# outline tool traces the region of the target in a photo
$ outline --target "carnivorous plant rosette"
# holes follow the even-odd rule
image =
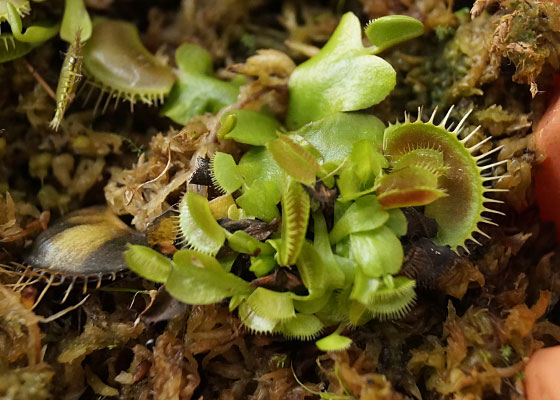
[[[229,299],[230,312],[236,310],[243,324],[252,332],[281,334],[288,338],[303,340],[316,339],[327,326],[340,327],[316,343],[321,350],[340,350],[350,345],[350,339],[340,335],[344,327],[361,325],[372,319],[398,318],[407,312],[415,302],[415,281],[401,274],[404,253],[401,239],[407,235],[407,221],[402,208],[423,206],[425,214],[436,221],[439,228],[432,240],[434,245],[447,246],[453,250],[467,249],[467,241],[477,242],[475,234],[485,235],[478,224],[491,222],[483,213],[495,212],[484,204],[494,201],[486,196],[494,189],[486,186],[493,178],[481,174],[495,165],[477,166],[487,154],[475,157],[471,154],[486,141],[469,148],[464,145],[477,131],[462,136],[463,119],[452,131],[447,126],[451,109],[437,126],[435,110],[427,123],[422,121],[422,109],[414,121],[406,113],[404,121],[388,126],[373,115],[359,111],[381,102],[395,86],[395,73],[390,64],[375,55],[386,48],[421,34],[423,29],[420,21],[404,16],[389,16],[372,21],[365,30],[371,46],[364,48],[360,24],[356,16],[350,13],[344,15],[330,39],[320,52],[294,70],[289,81],[290,101],[285,127],[266,110],[234,110],[223,113],[217,137],[220,141],[232,140],[248,147],[238,159],[224,152],[214,152],[209,162],[200,162],[201,168],[209,169],[211,180],[184,194],[178,206],[176,224],[183,247],[170,259],[147,247],[131,245],[125,256],[129,267],[144,278],[162,283],[171,295],[188,304],[209,304]],[[178,59],[199,52],[187,47],[179,49]],[[175,115],[172,106],[166,105],[168,116]],[[205,62],[198,73],[209,70],[209,63]],[[452,206],[462,203],[463,207],[458,213]],[[210,192],[220,194],[210,199],[205,195]]]

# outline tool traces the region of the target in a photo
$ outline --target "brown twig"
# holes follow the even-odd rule
[[[37,81],[43,88],[52,99],[56,102],[56,94],[48,84],[35,69],[25,58],[24,62],[26,66],[29,71]]]

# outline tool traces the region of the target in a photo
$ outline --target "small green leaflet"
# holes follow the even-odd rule
[[[222,128],[218,132],[219,139],[230,139],[240,143],[250,144],[256,146],[261,146],[276,138],[276,132],[281,126],[279,122],[274,118],[257,111],[239,109],[232,111],[223,115],[221,120],[222,124]]]
[[[202,48],[193,44],[185,43],[178,48],[175,54],[175,61],[179,69],[178,80],[173,87],[161,110],[161,114],[180,124],[186,124],[193,116],[204,114],[205,112],[216,113],[225,106],[235,103],[239,92],[239,83],[221,81],[213,76],[212,60],[210,54]]]

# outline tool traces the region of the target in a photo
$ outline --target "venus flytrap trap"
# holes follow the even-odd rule
[[[217,253],[224,243],[226,235],[224,230],[218,225],[211,212],[206,198],[198,194],[189,191],[183,197],[179,205],[179,216],[178,225],[181,237],[187,245],[202,253],[213,255]]]
[[[83,48],[83,64],[84,72],[87,78],[87,84],[94,88],[101,89],[96,105],[97,110],[104,96],[108,95],[103,110],[107,107],[111,100],[118,101],[122,99],[127,101],[132,105],[138,101],[149,105],[163,103],[164,98],[171,90],[176,78],[171,69],[165,65],[147,50],[141,42],[137,28],[128,22],[99,18],[94,19],[91,37],[85,44]]]
[[[51,129],[58,130],[67,109],[73,101],[76,95],[82,76],[82,54],[83,44],[91,37],[92,29],[92,22],[84,4],[83,0],[66,0],[65,7],[60,32],[60,37],[64,40],[69,43],[59,76],[56,93],[56,107],[55,114],[50,124]]]
[[[8,62],[22,57],[29,53],[35,46],[29,43],[21,42],[15,39],[11,33],[4,33],[0,35],[0,63]]]
[[[230,298],[230,311],[237,310],[240,319],[251,332],[283,335],[288,338],[307,340],[316,338],[325,327],[339,325],[335,332],[317,341],[318,348],[325,351],[341,350],[349,346],[352,340],[341,335],[345,327],[362,325],[373,319],[399,318],[413,306],[416,297],[415,281],[399,275],[404,256],[401,238],[407,234],[407,221],[400,208],[422,205],[440,226],[436,241],[455,250],[474,238],[478,222],[491,222],[480,215],[490,210],[484,204],[491,189],[483,185],[492,178],[482,178],[481,172],[494,166],[478,167],[477,163],[485,157],[470,155],[480,144],[468,149],[464,144],[474,133],[460,140],[458,136],[467,114],[452,133],[446,127],[449,112],[439,125],[434,125],[435,111],[428,122],[409,120],[386,127],[373,115],[346,112],[366,108],[382,100],[393,89],[395,74],[389,64],[372,54],[422,33],[421,23],[408,17],[394,16],[372,21],[365,31],[373,47],[363,47],[359,22],[353,14],[346,14],[332,37],[319,54],[296,68],[289,82],[290,100],[287,122],[289,132],[264,112],[237,110],[223,114],[217,136],[219,140],[232,140],[252,146],[237,162],[231,155],[217,152],[211,160],[212,187],[223,195],[211,201],[193,192],[187,192],[180,203],[178,221],[181,239],[188,250],[180,250],[170,261],[149,248],[131,246],[126,255],[130,268],[151,280],[163,283],[172,295],[189,304],[206,304]],[[227,231],[228,220],[240,218],[249,224],[281,220],[281,227],[258,239],[249,228]],[[203,54],[190,72],[212,79],[210,58]],[[330,201],[321,203],[317,194],[320,188],[333,195]],[[232,258],[222,259],[222,254],[233,253],[236,258],[236,275],[231,272]],[[290,284],[278,283],[278,275],[290,276]],[[189,45],[180,52],[199,52]]]
[[[7,22],[9,14],[8,13],[8,6],[11,5],[15,10],[21,18],[22,18],[29,14],[31,10],[30,1],[28,0],[2,0],[0,3],[0,22]]]
[[[22,57],[41,44],[56,35],[60,26],[55,23],[38,22],[27,27],[24,33],[22,17],[24,18],[30,13],[31,9],[30,1],[26,0],[0,0],[0,23],[7,22],[10,26],[12,32],[0,34],[0,63],[11,61]]]
[[[484,184],[499,177],[483,177],[481,173],[492,168],[497,164],[489,164],[481,167],[477,164],[501,148],[495,148],[490,152],[477,156],[470,154],[491,138],[484,140],[467,149],[465,144],[478,131],[478,127],[462,139],[458,138],[462,132],[464,122],[470,113],[466,114],[452,132],[446,128],[451,109],[438,125],[434,125],[435,110],[428,122],[421,121],[421,109],[416,121],[411,123],[409,115],[405,115],[405,120],[388,127],[385,133],[383,147],[390,160],[398,165],[404,157],[409,158],[412,151],[416,151],[414,166],[421,182],[429,184],[420,197],[432,200],[425,206],[425,214],[438,222],[439,227],[436,243],[442,245],[448,245],[455,250],[460,247],[465,249],[468,241],[478,242],[474,235],[476,233],[487,236],[478,226],[479,223],[492,223],[483,213],[501,213],[486,206],[485,203],[498,202],[486,196],[497,189],[487,188]],[[441,153],[443,158],[443,168],[434,163],[436,151]],[[430,156],[419,162],[417,154],[430,151]],[[433,187],[434,177],[437,177],[437,187]]]
[[[9,24],[13,35],[16,40],[27,43],[41,43],[55,36],[59,32],[60,25],[56,23],[38,22],[29,26],[24,31],[22,19],[22,15],[27,14],[17,7],[22,5],[20,4],[15,4],[11,1],[7,1],[5,4],[5,19]],[[0,15],[0,21],[3,19]]]
[[[304,242],[309,218],[310,206],[310,200],[302,185],[293,179],[286,177],[283,189],[283,193],[281,202],[282,210],[282,223],[280,241],[276,246],[277,254],[277,261],[280,266],[287,266],[295,264],[297,260]]]
[[[50,123],[51,130],[58,130],[67,109],[74,99],[80,82],[82,77],[82,48],[81,31],[77,30],[75,35],[74,42],[69,44],[67,52],[60,72],[56,93],[56,107],[55,114]]]

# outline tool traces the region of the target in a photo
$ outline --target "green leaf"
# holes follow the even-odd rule
[[[401,242],[391,230],[384,225],[372,231],[354,233],[350,235],[350,250],[352,259],[359,265],[367,276],[373,278],[378,278],[387,274],[396,274],[400,269],[402,265],[404,254]]]
[[[350,299],[355,300],[359,302],[364,305],[368,305],[372,301],[372,297],[375,292],[381,287],[382,283],[381,279],[375,278],[371,278],[365,275],[361,269],[362,268],[358,268],[355,275],[355,279],[351,294],[350,295]]]
[[[311,153],[301,145],[295,142],[289,137],[282,134],[278,134],[278,138],[267,143],[267,148],[274,158],[278,165],[294,179],[297,181],[307,185],[313,184],[316,180],[317,175],[321,174],[323,170],[321,166]]]
[[[161,114],[170,118],[177,123],[186,124],[192,117],[206,113],[216,113],[224,107],[236,102],[239,91],[239,85],[235,82],[225,82],[214,77],[213,73],[211,56],[207,51],[196,45],[185,43],[178,48],[175,54],[176,63],[179,69],[178,80],[173,87],[161,110]]]
[[[317,121],[313,121],[294,132],[308,141],[321,155],[325,163],[333,162],[337,164],[341,162],[350,154],[355,143],[364,140],[374,143],[376,145],[382,145],[384,125],[377,117],[368,114],[348,113],[341,113],[339,112],[325,117]]]
[[[409,166],[405,168],[393,171],[391,173],[381,176],[378,180],[378,186],[377,193],[380,203],[386,208],[400,208],[405,207],[427,205],[447,195],[443,190],[438,188],[438,176],[422,167],[413,166]]]
[[[224,229],[219,225],[213,217],[206,198],[189,190],[183,197],[179,205],[179,227],[182,239],[190,246],[198,251],[212,255],[216,254],[224,243],[226,238]]]
[[[238,165],[239,170],[244,179],[247,186],[243,190],[243,195],[237,198],[236,202],[246,213],[268,222],[281,215],[276,205],[280,202],[282,195],[281,191],[283,171],[278,165],[270,153],[265,147],[254,147],[243,155]]]
[[[290,100],[287,121],[288,128],[292,129],[300,127],[311,121],[316,121],[326,116],[342,111],[351,111],[364,109],[380,102],[392,91],[396,82],[396,74],[390,64],[378,57],[369,54],[370,50],[363,47],[361,28],[358,18],[353,13],[346,13],[342,18],[338,26],[327,43],[318,54],[298,66],[291,75],[289,82]]]
[[[228,308],[230,312],[232,312],[236,309],[246,300],[247,296],[240,295],[236,295],[231,297]]]
[[[335,253],[334,257],[338,265],[343,272],[344,276],[344,285],[345,287],[349,284],[354,281],[355,270],[358,268],[357,263],[353,260],[347,257],[343,257]],[[348,257],[349,255],[349,238],[347,238],[342,241],[336,244],[338,245],[345,242],[348,243]]]
[[[243,190],[243,195],[236,199],[236,203],[248,214],[256,217],[264,221],[269,222],[281,215],[276,205],[281,201],[282,194],[275,181],[269,180],[256,180],[248,187]]]
[[[251,332],[258,333],[272,333],[279,322],[256,315],[258,314],[251,308],[247,300],[239,305],[239,318],[242,322]]]
[[[368,195],[359,198],[350,206],[334,226],[329,235],[330,244],[335,244],[345,237],[352,233],[373,230],[380,227],[388,220],[389,216],[388,212],[382,209],[381,205],[374,195]]]
[[[91,36],[92,32],[92,22],[86,8],[83,0],[65,0],[65,6],[60,33],[60,37],[68,43],[74,43],[79,31],[80,39],[83,42],[87,41]]]
[[[408,226],[406,218],[404,214],[399,208],[388,209],[389,217],[390,218],[386,221],[385,225],[395,233],[399,237],[406,235]]]
[[[312,295],[317,292],[320,293],[324,292],[329,286],[327,271],[323,267],[323,261],[321,256],[311,243],[304,241],[298,258],[296,262],[299,275],[304,285]]]
[[[282,196],[282,213],[281,240],[277,255],[277,261],[279,265],[284,266],[295,264],[305,240],[310,210],[310,200],[308,195],[301,184],[287,177]]]
[[[249,269],[252,272],[258,277],[266,276],[276,268],[277,264],[273,255],[266,255],[260,254],[255,257],[251,257],[251,265]]]
[[[270,256],[274,254],[274,250],[269,244],[261,242],[257,240],[247,233],[240,230],[235,232],[228,237],[228,246],[233,250],[239,253],[254,255],[256,253],[261,254],[266,256]]]
[[[125,260],[129,268],[137,274],[144,278],[154,282],[163,283],[165,282],[173,266],[172,261],[158,252],[148,247],[139,245],[129,245],[127,250],[124,252]]]
[[[213,73],[213,62],[210,53],[200,46],[188,43],[185,43],[178,47],[175,53],[175,61],[177,66],[181,71],[196,75],[204,75],[211,76]]]
[[[283,172],[274,159],[271,153],[264,147],[255,147],[246,152],[241,158],[238,167],[247,185],[251,185],[256,181],[271,181],[276,184],[279,189],[282,185]]]
[[[276,132],[282,125],[274,118],[257,111],[247,110],[240,109],[224,114],[221,119],[223,130],[218,131],[218,137],[228,139],[235,140],[236,142],[248,144],[256,146],[261,146],[272,140],[277,138]],[[234,116],[235,124],[225,123]]]
[[[212,157],[211,166],[212,181],[220,190],[226,194],[231,194],[240,188],[243,184],[243,179],[232,156],[229,154],[220,152],[216,152],[214,156]]]
[[[317,341],[316,342],[316,346],[322,351],[341,351],[349,348],[352,342],[350,338],[343,336],[336,332]]]
[[[247,300],[247,304],[255,314],[268,320],[277,321],[286,321],[296,316],[292,298],[290,292],[278,292],[267,289],[263,287],[257,287]]]
[[[323,327],[322,322],[315,316],[298,313],[295,317],[285,322],[278,324],[274,331],[280,333],[289,339],[296,340],[311,340],[320,334]]]
[[[375,47],[371,51],[376,54],[388,48],[405,41],[422,35],[424,31],[423,23],[414,18],[403,15],[390,15],[372,20],[365,29],[365,33],[370,42]]]
[[[314,244],[313,246],[321,258],[320,262],[327,278],[326,287],[337,289],[343,287],[345,281],[345,277],[344,273],[335,259],[330,243],[325,219],[322,213],[320,211],[313,213],[314,229]]]
[[[249,296],[254,288],[247,282],[233,274],[225,271],[216,259],[208,255],[191,250],[180,250],[173,255],[174,267],[171,271],[166,282],[166,289],[172,296],[185,303],[196,305],[212,304],[233,296]]]
[[[371,313],[368,312],[366,306],[356,301],[351,301],[350,306],[348,312],[348,316],[350,324],[355,327],[357,326],[361,326],[368,322],[372,319]]]

